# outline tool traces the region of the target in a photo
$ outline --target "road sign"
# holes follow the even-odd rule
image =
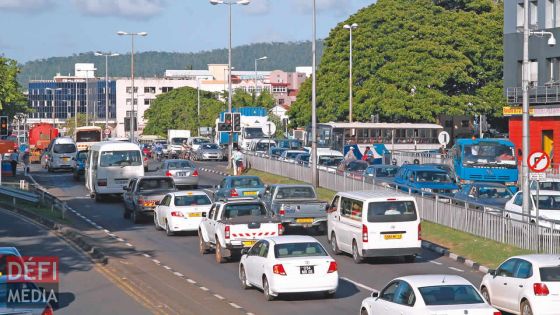
[[[444,131],[441,131],[438,136],[438,140],[440,144],[446,146],[449,144],[450,140],[450,136],[448,132]]]
[[[107,127],[104,131],[105,136],[106,135],[110,135],[111,134],[111,130],[108,128]]]
[[[550,166],[550,157],[545,152],[541,151],[535,151],[529,155],[527,162],[529,167],[531,171],[536,172],[538,173],[543,172]]]
[[[530,180],[535,181],[540,181],[546,179],[546,173],[530,173],[529,176]]]

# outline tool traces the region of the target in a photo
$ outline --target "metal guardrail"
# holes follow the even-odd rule
[[[442,195],[421,193],[415,195],[422,219],[475,235],[503,243],[534,251],[555,254],[560,254],[560,222],[545,220],[525,216],[519,213],[511,213],[503,209],[490,208],[482,204],[468,203]],[[333,169],[318,169],[320,186],[335,191],[375,190],[379,189],[392,190],[400,190],[393,183],[391,188],[378,183],[366,181],[365,177],[357,179],[347,173],[339,174]],[[311,169],[304,166],[247,154],[246,157],[252,168],[270,173],[287,177],[309,183],[311,178]],[[408,193],[412,195],[410,189]]]
[[[14,200],[14,204],[16,199],[18,199],[26,201],[32,203],[38,203],[39,201],[39,196],[36,194],[32,192],[27,192],[19,189],[11,188],[4,186],[0,186],[0,194],[5,196],[12,197]]]
[[[0,195],[6,196],[12,198],[12,202],[14,209],[17,205],[17,200],[24,201],[39,206],[41,205],[50,209],[52,213],[57,212],[63,220],[69,207],[66,202],[62,201],[49,193],[48,193],[46,189],[37,184],[31,185],[25,182],[19,184],[19,187],[24,189],[21,189],[7,187],[8,183],[5,183],[0,186]],[[18,184],[13,184],[14,187]]]

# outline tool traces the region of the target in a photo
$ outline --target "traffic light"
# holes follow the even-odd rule
[[[224,131],[231,132],[232,130],[232,113],[229,112],[224,114],[224,123],[223,121],[221,128],[219,125],[218,127],[219,131]]]
[[[8,134],[8,117],[6,116],[0,116],[0,135],[3,136],[7,136]]]
[[[218,123],[218,131],[221,132],[230,132],[231,130],[231,125],[227,125],[226,123]]]
[[[232,113],[233,117],[233,132],[241,132],[241,114],[239,113]]]

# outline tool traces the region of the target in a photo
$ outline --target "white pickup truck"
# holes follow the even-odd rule
[[[239,199],[222,202],[216,202],[209,211],[207,218],[203,218],[199,228],[199,239],[200,253],[204,255],[211,249],[215,249],[216,262],[220,263],[224,263],[227,258],[240,255],[242,249],[250,247],[262,238],[273,236],[282,235],[284,230],[280,220],[274,216],[267,208],[265,204],[259,200],[253,199]]]

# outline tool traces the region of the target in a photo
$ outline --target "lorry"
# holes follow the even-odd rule
[[[258,139],[267,138],[276,132],[276,125],[269,120],[267,109],[263,107],[242,107],[240,108],[234,108],[232,112],[241,114],[240,119],[241,131],[233,134],[233,143],[238,143],[241,149],[244,150],[248,149],[249,145],[253,140]],[[229,132],[217,132],[215,142],[221,145],[228,145],[229,137]],[[225,112],[221,112],[216,121],[216,130],[218,130],[218,124],[224,122]]]
[[[295,184],[291,185],[285,184],[273,185],[267,187],[262,199],[270,210],[281,219],[282,223],[285,227],[292,226],[298,226],[306,228],[313,228],[317,231],[326,231],[327,212],[328,203],[317,199],[316,191],[312,185],[302,184]]]
[[[189,130],[175,130],[169,129],[168,132],[168,154],[173,155],[173,154],[177,154],[177,155],[181,153],[183,149],[183,142],[187,140],[187,139],[191,137],[191,131]]]
[[[203,218],[198,231],[199,239],[200,253],[203,255],[213,248],[215,249],[215,258],[218,263],[224,263],[228,257],[240,257],[241,250],[252,246],[259,240],[263,238],[282,235],[284,230],[280,220],[269,211],[264,202],[251,198],[237,198],[216,202],[209,211],[207,218]]]
[[[49,145],[53,139],[57,137],[59,133],[58,129],[51,124],[47,123],[40,123],[30,128],[29,133],[29,137],[30,159],[30,163],[39,163],[41,157],[42,151],[46,149]]]

